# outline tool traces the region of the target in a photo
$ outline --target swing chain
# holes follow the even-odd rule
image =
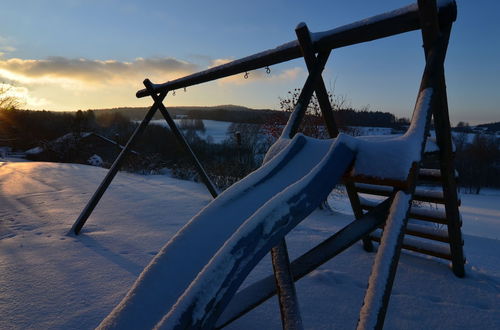
[[[172,96],[175,96],[176,95],[176,91],[174,89],[172,92]]]
[[[270,70],[269,65],[268,67],[267,65],[265,69],[267,74],[269,75],[271,72],[271,68]]]
[[[244,79],[248,79],[249,75],[249,73],[247,72],[245,72],[244,77]]]

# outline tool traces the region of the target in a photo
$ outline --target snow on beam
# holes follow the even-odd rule
[[[411,195],[399,190],[395,196],[385,227],[369,279],[368,286],[360,313],[357,329],[381,329],[383,326],[388,303],[397,267],[407,221],[407,216],[411,203]]]

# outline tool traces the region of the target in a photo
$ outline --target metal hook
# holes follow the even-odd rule
[[[270,70],[269,66],[265,66],[267,67],[265,69],[267,74],[270,74],[271,72],[271,68]]]
[[[249,73],[247,72],[245,72],[244,77],[244,79],[248,79],[249,75]]]
[[[172,96],[175,96],[176,95],[176,91],[175,90],[172,92]]]

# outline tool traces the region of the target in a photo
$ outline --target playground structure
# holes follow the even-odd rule
[[[450,260],[455,276],[464,277],[464,261],[461,228],[444,73],[444,61],[452,25],[456,17],[456,4],[452,1],[419,0],[416,4],[325,32],[311,33],[303,22],[296,29],[297,39],[276,48],[162,84],[153,84],[147,78],[144,82],[145,88],[137,92],[137,97],[152,96],[153,104],[72,228],[73,233],[78,234],[116,174],[125,156],[158,109],[180,142],[192,159],[201,179],[215,199],[186,224],[165,246],[145,269],[128,294],[101,324],[100,328],[222,328],[277,293],[279,298],[283,327],[287,329],[303,328],[293,283],[360,240],[366,250],[373,250],[372,240],[380,241],[358,323],[358,329],[382,328],[402,248]],[[163,102],[170,91],[277,64],[303,56],[309,72],[295,108],[281,136],[267,153],[263,166],[219,195],[200,163],[169,114]],[[421,30],[426,62],[409,130],[401,137],[349,137],[339,134],[321,75],[331,50],[415,30]],[[340,181],[344,181],[355,216],[353,222],[292,262],[289,261],[285,238],[286,234],[311,213]],[[316,94],[331,140],[316,140],[296,133],[313,93]],[[420,169],[429,131],[433,116],[440,161],[440,170]],[[259,281],[238,292],[239,287],[248,274],[271,249],[274,275]],[[426,227],[407,223],[410,218],[445,224],[448,231],[429,231]],[[413,199],[444,204],[444,211],[412,208]],[[442,193],[417,189],[418,180],[433,180],[441,183]],[[447,249],[429,244],[419,244],[405,238],[406,234],[449,244]],[[388,197],[379,204],[368,203],[359,197],[360,192]],[[373,232],[382,225],[383,233],[379,236]]]

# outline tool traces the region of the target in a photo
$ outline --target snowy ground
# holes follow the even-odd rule
[[[105,174],[107,170],[82,165],[27,162],[0,162],[0,316],[0,329],[90,329],[95,327],[121,299],[144,267],[163,244],[187,221],[212,199],[202,185],[161,176],[145,176],[120,172],[79,237],[66,234],[73,222]],[[454,277],[445,262],[408,253],[402,255],[386,321],[386,329],[500,329],[500,191],[489,191],[483,195],[462,195],[467,278],[461,279]],[[297,283],[300,305],[305,327],[309,329],[355,328],[374,255],[363,251],[358,244]],[[346,201],[336,200],[337,212],[317,210],[291,233],[287,239],[293,259],[352,220]],[[233,329],[281,329],[276,299],[271,300],[227,328]],[[271,273],[270,261],[267,256],[250,275],[248,283]]]

